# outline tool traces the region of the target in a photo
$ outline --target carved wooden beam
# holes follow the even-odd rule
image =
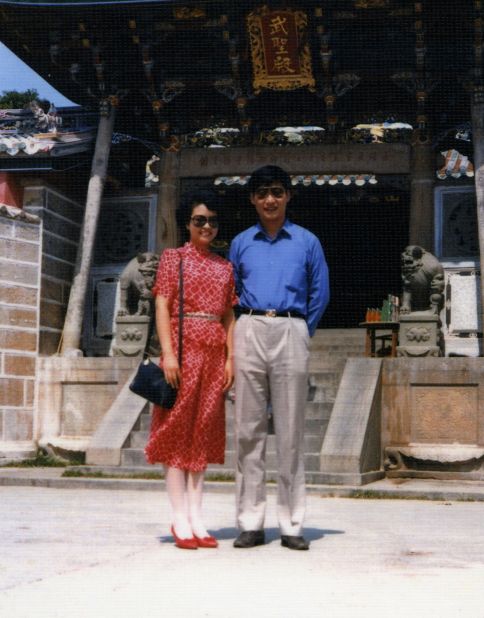
[[[333,174],[362,173],[366,172],[376,174],[410,174],[410,147],[405,144],[341,144],[339,145],[322,145],[300,146],[296,148],[272,146],[256,147],[242,147],[231,149],[183,149],[180,154],[180,177],[215,177],[221,175],[242,175],[251,174],[254,169],[260,166],[269,164],[280,165],[291,174]]]

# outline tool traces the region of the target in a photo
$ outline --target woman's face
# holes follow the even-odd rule
[[[197,204],[192,210],[190,222],[187,224],[187,228],[190,234],[190,240],[192,244],[200,248],[209,248],[210,243],[214,240],[218,232],[218,226],[217,213],[208,209],[205,204]]]

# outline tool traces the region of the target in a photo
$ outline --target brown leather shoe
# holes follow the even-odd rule
[[[242,531],[232,545],[237,548],[249,548],[265,544],[265,535],[263,530],[258,530],[254,531]]]
[[[281,545],[290,549],[297,550],[309,550],[309,542],[305,540],[303,536],[299,536],[281,535]]]

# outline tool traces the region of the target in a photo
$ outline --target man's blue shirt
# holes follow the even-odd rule
[[[294,311],[306,316],[309,333],[312,337],[329,301],[329,283],[328,268],[322,247],[317,237],[308,230],[287,220],[275,238],[271,238],[259,223],[237,235],[231,243],[229,259],[233,264],[240,306],[260,310],[275,309],[279,311]]]

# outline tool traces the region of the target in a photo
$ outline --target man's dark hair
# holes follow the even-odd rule
[[[189,224],[193,210],[198,205],[203,204],[210,210],[219,214],[221,203],[219,197],[216,192],[209,189],[200,189],[189,192],[183,195],[180,202],[180,205],[176,212],[176,218],[179,226],[184,226]]]
[[[278,166],[268,165],[257,169],[252,174],[248,183],[248,189],[251,194],[255,192],[260,186],[268,186],[277,182],[281,184],[286,191],[291,190],[291,179],[287,172]]]

